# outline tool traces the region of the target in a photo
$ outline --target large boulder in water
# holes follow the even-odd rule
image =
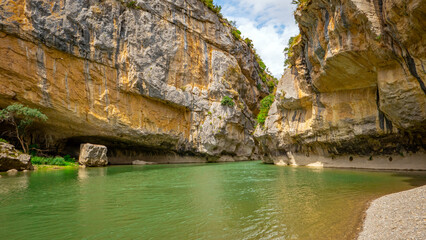
[[[85,144],[81,144],[80,147],[79,163],[86,166],[93,167],[104,166],[108,164],[107,155],[107,147],[102,145],[98,145],[87,143]]]
[[[14,145],[8,143],[0,142],[0,171],[7,171],[11,169],[15,169],[20,171],[23,170],[33,170],[33,167],[31,161],[30,162],[31,157],[30,155],[22,153],[19,151],[15,149]]]

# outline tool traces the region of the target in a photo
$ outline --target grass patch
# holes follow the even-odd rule
[[[0,138],[0,142],[6,143],[10,143],[8,141],[2,138]]]
[[[48,157],[32,156],[31,159],[32,164],[37,165],[46,165],[65,166],[78,166],[75,159],[70,157],[71,156],[67,155],[63,157],[58,156],[52,157]]]

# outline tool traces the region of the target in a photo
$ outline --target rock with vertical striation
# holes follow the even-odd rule
[[[233,149],[238,149],[239,158],[254,158],[255,147],[252,135],[255,117],[259,107],[259,99],[268,94],[266,83],[260,77],[261,69],[251,48],[242,39],[237,39],[231,34],[232,26],[198,0],[174,1],[159,0],[151,1],[86,0],[76,1],[54,0],[7,0],[0,2],[0,108],[17,101],[41,109],[50,119],[42,125],[38,124],[34,134],[47,147],[58,149],[71,146],[77,152],[79,144],[85,141],[97,142],[106,145],[111,150],[110,162],[131,163],[121,161],[126,151],[134,151],[135,158],[148,152],[166,151],[172,154],[187,154],[205,157],[219,157]],[[211,122],[208,111],[220,110],[220,102],[223,96],[230,96],[236,103],[231,116],[224,115],[216,132],[206,132],[208,128],[201,127]],[[225,142],[212,147],[214,143]],[[229,129],[233,134],[226,134]]]
[[[83,144],[81,144],[80,151],[79,160],[79,164],[82,165],[90,167],[97,167],[104,166],[108,165],[107,151],[106,147],[102,145],[98,145],[87,143]]]
[[[426,169],[425,153],[424,140],[426,136],[426,90],[425,85],[426,73],[424,69],[426,39],[425,0],[391,1],[332,0],[302,1],[295,13],[301,34],[292,45],[290,59],[291,66],[287,69],[278,86],[275,98],[264,127],[259,126],[256,130],[255,137],[259,141],[261,150],[266,154],[265,162],[273,162],[282,157],[302,165],[307,165],[322,159],[324,166],[338,166],[344,160],[347,167],[360,167],[389,168]],[[375,154],[386,160],[380,165],[375,165]],[[394,160],[401,158],[401,165]]]

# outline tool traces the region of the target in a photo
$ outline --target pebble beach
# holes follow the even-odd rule
[[[373,201],[366,212],[366,216],[361,233],[359,235],[358,240],[393,240],[406,239],[415,240],[426,239],[426,185],[413,189],[384,196]]]

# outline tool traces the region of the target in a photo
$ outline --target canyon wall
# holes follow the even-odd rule
[[[256,158],[257,150],[252,134],[255,124],[254,117],[257,113],[259,100],[268,94],[268,88],[259,76],[262,72],[254,53],[247,44],[231,35],[232,26],[198,0],[153,0],[143,1],[87,0],[72,1],[60,0],[5,0],[0,2],[0,108],[16,102],[40,109],[50,119],[44,123],[37,123],[30,136],[45,148],[60,152],[65,150],[74,151],[80,143],[89,142],[108,145],[111,163],[127,163],[140,158],[163,162],[223,161],[246,160]],[[235,106],[225,106],[220,103],[223,96],[229,96],[235,101]]]
[[[263,160],[268,163],[341,167],[365,167],[369,168],[426,169],[426,89],[425,85],[426,35],[426,1],[422,0],[314,0],[301,2],[295,14],[301,34],[292,45],[289,56],[290,66],[281,79],[275,95],[275,101],[271,107],[264,126],[260,126],[256,129],[255,136],[260,143],[261,151],[267,153]]]

